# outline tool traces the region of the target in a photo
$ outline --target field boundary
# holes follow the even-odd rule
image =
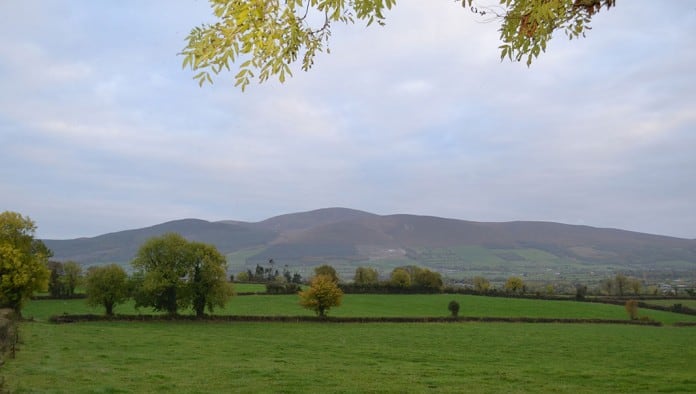
[[[191,315],[179,315],[175,316],[161,315],[120,315],[110,316],[90,314],[76,315],[63,314],[50,317],[49,321],[57,324],[87,322],[112,321],[129,322],[168,321],[232,322],[273,322],[290,323],[309,322],[332,323],[465,323],[469,322],[492,323],[550,323],[573,324],[606,324],[656,326],[662,326],[662,322],[654,321],[607,319],[544,318],[534,317],[475,317],[471,316],[449,317],[329,317],[307,316],[255,316],[233,315],[209,315],[201,318]]]

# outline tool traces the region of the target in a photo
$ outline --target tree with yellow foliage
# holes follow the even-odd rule
[[[301,59],[301,67],[305,72],[312,67],[317,53],[330,52],[328,45],[332,27],[336,24],[352,24],[356,19],[370,25],[374,23],[385,25],[387,11],[397,5],[395,0],[209,0],[217,21],[194,28],[188,36],[188,43],[181,53],[184,59],[183,66],[198,72],[194,77],[201,85],[206,82],[212,83],[211,73],[218,74],[224,69],[230,71],[230,63],[237,63],[236,83],[243,91],[254,77],[263,82],[275,75],[282,82],[292,74],[290,65]],[[500,0],[497,6],[479,6],[477,0],[461,0],[462,6],[487,19],[500,20],[501,57],[516,61],[526,60],[527,66],[545,50],[554,32],[562,31],[571,39],[585,36],[593,16],[604,7],[608,9],[614,6],[617,0]]]
[[[47,265],[51,252],[41,241],[34,238],[36,227],[31,219],[15,212],[6,211],[0,214],[0,307],[7,307],[13,309],[17,315],[21,316],[21,308],[35,291],[43,291],[47,289],[49,276]]]
[[[509,277],[506,281],[504,287],[505,290],[512,293],[524,293],[525,286],[524,282],[521,278],[517,277]]]
[[[319,317],[325,317],[330,308],[340,306],[343,298],[343,292],[331,276],[327,275],[318,275],[311,279],[309,288],[299,293],[300,301],[300,305],[307,309],[313,310]]]

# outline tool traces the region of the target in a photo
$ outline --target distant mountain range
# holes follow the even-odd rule
[[[235,221],[210,222],[196,219],[177,220],[150,227],[70,240],[43,240],[58,260],[72,260],[90,265],[114,262],[126,265],[131,261],[140,245],[148,238],[175,231],[188,239],[214,244],[228,259],[233,273],[273,259],[279,265],[306,272],[311,267],[327,262],[336,266],[347,275],[358,265],[368,265],[387,270],[399,265],[414,264],[425,266],[456,277],[478,274],[499,275],[519,273],[541,277],[566,276],[583,273],[623,271],[639,272],[654,271],[683,273],[696,272],[696,240],[692,240],[620,230],[546,222],[506,222],[500,223],[476,222],[435,217],[410,215],[380,215],[344,208],[327,208],[313,211],[283,215],[254,223]]]

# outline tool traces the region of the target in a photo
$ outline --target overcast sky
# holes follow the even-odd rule
[[[652,0],[619,0],[616,8],[597,15],[587,39],[569,41],[559,33],[533,66],[499,61],[497,23],[483,23],[452,0],[402,0],[387,16],[387,27],[358,25],[334,28],[331,55],[320,55],[310,73],[299,72],[286,83],[251,84],[244,94],[233,86],[232,73],[219,76],[214,85],[199,88],[177,54],[191,28],[211,19],[206,1],[72,1],[0,1],[0,210],[18,211],[36,221],[40,238],[73,238],[147,226],[182,218],[256,221],[280,214],[337,206],[359,209],[381,214],[410,213],[482,221],[542,220],[696,238],[696,3],[688,0],[675,0],[658,12]]]

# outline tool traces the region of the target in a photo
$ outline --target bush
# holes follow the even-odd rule
[[[460,309],[460,305],[457,301],[453,300],[451,301],[450,301],[448,305],[448,309],[451,313],[452,317],[457,317]]]
[[[625,308],[631,320],[635,320],[638,319],[638,301],[634,300],[627,300],[625,304]]]
[[[266,284],[266,293],[271,294],[294,294],[298,293],[301,289],[300,285],[295,283],[271,282]]]

